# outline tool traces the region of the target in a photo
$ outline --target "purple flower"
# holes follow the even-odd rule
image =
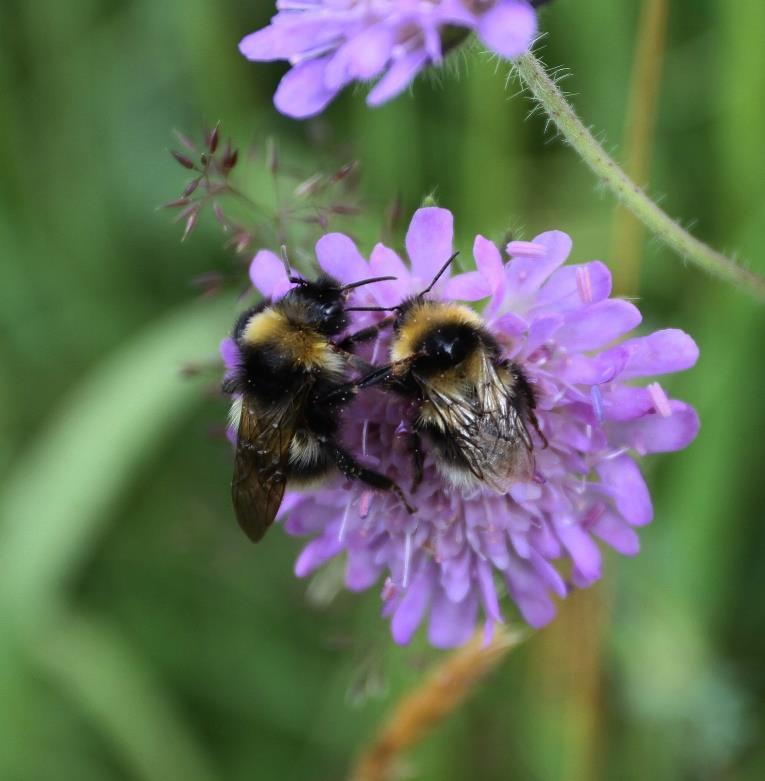
[[[468,301],[488,300],[483,316],[507,356],[521,366],[536,392],[539,424],[550,445],[544,449],[537,440],[535,479],[514,485],[506,496],[487,488],[465,495],[443,482],[430,458],[426,457],[424,479],[412,500],[418,511],[410,516],[393,495],[340,479],[308,494],[288,493],[283,510],[285,529],[292,535],[312,537],[296,562],[296,575],[304,577],[338,554],[346,556],[345,586],[357,592],[382,580],[383,613],[390,617],[394,640],[406,644],[427,614],[429,642],[438,647],[458,646],[469,638],[481,611],[488,630],[502,619],[500,596],[505,591],[528,623],[539,628],[556,613],[552,596],[564,597],[572,587],[586,587],[601,577],[602,561],[597,539],[628,556],[639,552],[636,528],[653,520],[651,499],[635,457],[685,448],[700,428],[695,410],[684,402],[669,399],[659,383],[642,379],[686,369],[695,364],[699,352],[691,337],[676,329],[622,339],[642,321],[638,309],[627,301],[610,298],[612,276],[601,261],[564,266],[572,245],[568,235],[552,230],[528,242],[513,241],[506,247],[510,261],[505,264],[496,245],[477,235],[473,249],[477,270],[441,279],[430,297]],[[378,275],[395,275],[398,279],[360,289],[354,305],[393,305],[423,289],[452,252],[453,218],[448,210],[424,207],[415,213],[406,237],[409,266],[390,248],[378,243],[367,263],[349,237],[336,233],[325,235],[315,247],[320,267],[345,282]],[[362,392],[345,414],[344,441],[362,461],[409,487],[412,464],[405,439],[413,420],[406,402],[391,394],[374,389]],[[279,258],[263,251],[253,260],[252,280],[264,295],[280,295],[289,287]],[[386,361],[390,334],[386,329],[374,344],[366,345],[364,358],[376,364]],[[352,330],[374,323],[378,314],[361,313]],[[226,341],[223,354],[229,366],[236,359]]]
[[[367,98],[369,106],[377,106],[401,93],[427,64],[440,64],[450,41],[474,30],[488,48],[503,57],[512,58],[526,51],[536,33],[536,15],[529,0],[276,0],[277,13],[269,26],[244,37],[239,49],[248,59],[257,61],[288,60],[293,67],[283,78],[275,95],[275,105],[282,113],[297,118],[305,118],[320,113],[343,88],[352,82],[379,79]]]

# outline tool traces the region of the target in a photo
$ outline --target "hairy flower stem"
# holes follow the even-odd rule
[[[363,752],[349,777],[350,781],[388,781],[404,752],[417,743],[427,732],[459,707],[479,682],[500,664],[508,653],[528,636],[528,631],[515,629],[510,630],[501,625],[496,627],[491,643],[484,644],[483,631],[477,632],[468,644],[456,651],[433,671],[414,692],[406,696],[397,706],[389,720]]]
[[[530,52],[515,60],[514,66],[520,78],[564,138],[574,149],[595,174],[634,215],[656,236],[682,257],[721,279],[744,289],[761,301],[765,301],[765,278],[743,267],[732,259],[714,250],[690,234],[677,222],[671,218],[635,184],[602,147],[581,121],[540,61]]]

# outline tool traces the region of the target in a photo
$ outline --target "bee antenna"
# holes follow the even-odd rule
[[[306,280],[294,274],[289,263],[288,255],[286,245],[282,244],[280,248],[280,256],[289,282],[295,284],[306,284]]]
[[[459,250],[451,256],[441,268],[435,276],[428,287],[418,295],[423,296],[430,292],[437,283],[441,277],[457,257],[459,254]]]
[[[345,307],[344,311],[348,312],[349,311],[398,311],[402,308],[399,306],[395,306],[387,307],[378,306],[374,307]]]
[[[341,289],[345,291],[377,282],[384,281],[394,281],[398,278],[394,276],[381,276],[379,277],[370,278],[352,283],[343,286]]]

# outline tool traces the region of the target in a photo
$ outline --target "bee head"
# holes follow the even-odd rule
[[[290,278],[297,286],[287,294],[293,307],[293,318],[325,335],[331,336],[339,334],[346,326],[348,322],[347,311],[353,311],[345,306],[353,289],[375,282],[395,279],[395,277],[377,277],[343,285],[329,275],[321,275],[314,283],[298,277]]]
[[[297,284],[285,297],[291,305],[291,319],[305,326],[327,335],[339,334],[347,325],[347,317],[345,313],[345,304],[347,293],[338,281],[327,275],[323,275],[313,282],[298,278],[294,280]]]
[[[456,322],[441,324],[426,333],[418,346],[417,352],[421,355],[414,361],[418,371],[427,374],[433,372],[440,372],[458,366],[470,356],[481,344],[481,338],[477,329],[468,324]]]

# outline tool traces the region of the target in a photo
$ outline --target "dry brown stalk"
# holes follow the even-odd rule
[[[349,781],[388,781],[404,753],[423,738],[425,734],[458,708],[480,681],[497,666],[510,651],[527,637],[528,631],[497,626],[492,640],[485,645],[483,631],[478,631],[466,645],[456,651],[435,669],[414,692],[404,697],[395,708],[388,721],[364,750],[349,777]]]

